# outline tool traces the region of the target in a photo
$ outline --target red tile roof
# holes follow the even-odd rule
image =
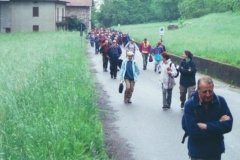
[[[92,0],[67,0],[66,1],[71,3],[67,3],[67,6],[92,6]]]

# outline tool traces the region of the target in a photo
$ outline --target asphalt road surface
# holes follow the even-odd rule
[[[148,63],[147,70],[142,70],[142,57],[139,51],[137,52],[135,58],[140,70],[140,74],[133,93],[132,100],[133,104],[125,104],[123,101],[124,94],[118,93],[118,87],[120,82],[119,77],[119,71],[116,80],[110,78],[110,72],[103,72],[102,65],[102,55],[95,55],[94,49],[88,45],[88,54],[90,51],[90,64],[94,67],[97,80],[103,87],[109,97],[108,100],[110,105],[118,112],[114,113],[118,120],[114,124],[118,129],[117,131],[121,137],[126,138],[126,144],[132,148],[132,155],[135,160],[188,160],[187,139],[183,145],[181,142],[184,132],[181,128],[181,120],[183,113],[183,109],[180,108],[179,91],[179,78],[176,78],[176,85],[173,90],[171,110],[162,110],[162,96],[159,78],[159,74],[154,72],[154,62]],[[225,135],[225,143],[226,151],[222,156],[222,160],[240,160],[240,105],[240,89],[232,87],[228,84],[219,81],[214,78],[214,92],[219,95],[225,97],[234,118],[234,122],[232,131]],[[120,59],[125,59],[125,54],[126,52],[123,48],[123,53]],[[202,75],[197,73],[196,77],[197,79]]]

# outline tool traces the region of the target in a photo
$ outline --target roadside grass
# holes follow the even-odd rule
[[[95,86],[90,72],[85,54],[86,48],[85,42],[80,47],[80,38],[78,32],[55,32],[53,33],[20,33],[4,34],[0,35],[0,76],[1,74],[0,85],[0,159],[49,159],[53,160],[70,159],[88,160],[97,159],[108,159],[105,151],[104,142],[104,135],[101,123],[98,116],[99,112],[97,106],[97,94],[95,90]]]
[[[129,33],[130,37],[134,38],[136,41],[141,42],[143,38],[147,38],[152,46],[155,47],[157,41],[161,38],[159,34],[159,27],[164,27],[165,32],[162,38],[168,52],[181,56],[184,50],[190,50],[194,55],[209,59],[215,60],[235,66],[240,67],[240,32],[239,28],[240,24],[240,13],[225,12],[227,13],[220,13],[212,14],[202,17],[194,19],[189,19],[184,22],[184,27],[177,30],[167,30],[167,25],[174,24],[180,26],[177,21],[175,22],[164,22],[143,24],[131,25],[124,25],[120,27],[114,26],[113,28],[117,30],[123,31],[125,33]]]

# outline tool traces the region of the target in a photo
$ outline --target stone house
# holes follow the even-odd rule
[[[66,0],[71,3],[67,3],[66,10],[66,16],[68,17],[72,17],[76,16],[81,22],[83,24],[84,24],[87,29],[87,31],[90,31],[91,29],[91,12],[92,0]]]
[[[63,30],[67,29],[67,24],[68,26],[70,16],[76,16],[87,28],[87,30],[90,30],[91,25],[91,0],[31,0],[0,0],[0,33],[15,32],[21,32],[42,31],[40,32],[49,31],[55,31],[59,29],[63,29]]]

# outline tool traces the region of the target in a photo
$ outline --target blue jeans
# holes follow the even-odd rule
[[[91,46],[94,47],[94,41],[90,41]]]
[[[99,44],[96,44],[95,42],[95,54],[98,54],[99,52],[99,46],[100,48]]]
[[[163,87],[163,83],[162,85],[162,89],[163,101],[163,106],[169,106],[170,107],[171,106],[172,92],[173,88],[168,89],[164,89]]]
[[[143,62],[143,67],[146,68],[147,66],[148,54],[146,53],[147,54],[143,53],[142,52]]]

